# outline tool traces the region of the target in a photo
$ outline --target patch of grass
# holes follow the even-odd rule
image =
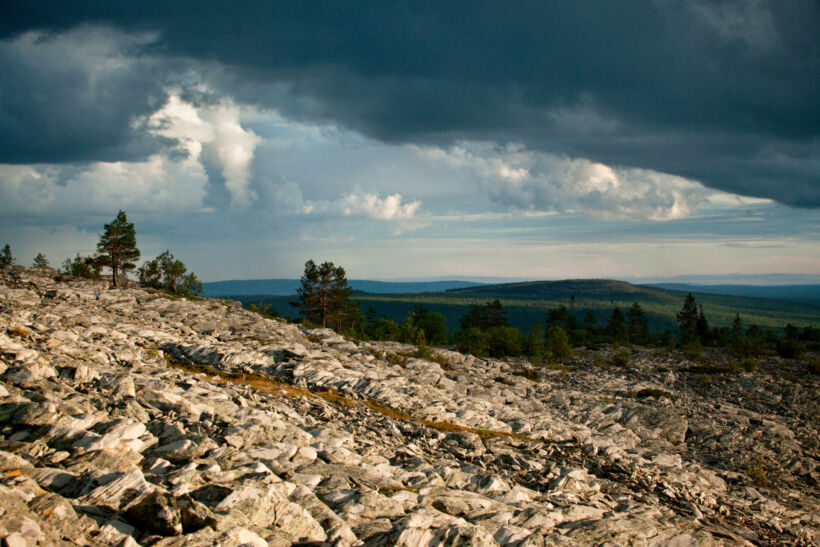
[[[343,407],[352,407],[361,404],[372,410],[392,419],[412,421],[441,432],[453,432],[464,431],[476,433],[482,438],[488,438],[507,437],[535,442],[536,440],[524,435],[469,427],[460,425],[417,418],[403,411],[384,406],[372,400],[368,400],[361,403],[333,391],[311,392],[304,388],[300,388],[274,380],[261,374],[251,373],[231,373],[219,370],[209,366],[176,359],[165,352],[165,360],[169,367],[195,374],[202,374],[208,376],[210,381],[219,381],[248,386],[260,392],[293,397],[318,397]]]
[[[746,474],[750,477],[755,485],[760,486],[768,486],[769,482],[768,474],[766,470],[762,464],[758,462],[750,465],[746,470]]]
[[[537,381],[540,379],[540,375],[537,370],[531,368],[525,367],[521,367],[523,368],[518,368],[512,371],[512,374],[523,377],[529,380],[533,381]]]
[[[509,386],[514,386],[515,384],[511,381],[501,376],[498,376],[494,378],[495,382],[503,384]]]
[[[747,372],[755,372],[757,369],[757,363],[753,357],[747,357],[742,361],[741,365],[743,369]]]
[[[812,374],[820,375],[820,360],[816,359],[809,359],[806,363],[807,370]]]
[[[699,374],[695,379],[697,385],[703,388],[707,388],[711,385],[712,381],[712,377],[708,374]]]
[[[313,392],[314,395],[334,404],[338,406],[347,408],[356,406],[359,404],[354,400],[342,395],[334,390],[330,390],[324,391]]]
[[[7,329],[8,334],[13,336],[17,336],[22,338],[26,338],[30,336],[31,332],[27,329],[21,326],[17,325],[13,325]]]
[[[660,373],[665,373],[670,371],[670,369],[669,367],[664,365],[660,365],[655,368],[655,372]]]
[[[146,349],[146,356],[150,359],[155,359],[159,357],[159,348],[157,344],[155,343],[151,343]]]
[[[703,361],[705,357],[701,343],[697,340],[692,340],[683,345],[682,350],[685,356],[689,359],[695,361]]]
[[[623,368],[628,368],[631,360],[631,353],[625,349],[621,349],[614,354],[610,359],[609,362],[611,365],[616,366]]]

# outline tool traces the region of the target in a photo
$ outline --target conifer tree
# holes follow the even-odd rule
[[[353,290],[348,284],[345,271],[341,266],[337,267],[331,262],[324,262],[319,266],[311,259],[306,262],[300,288],[297,290],[300,300],[296,305],[304,317],[313,323],[320,324],[324,328],[331,324],[338,330],[342,330],[355,309],[354,303],[350,299]]]
[[[607,332],[610,338],[611,343],[616,344],[625,344],[629,342],[629,333],[627,325],[622,312],[616,307],[613,312],[607,325]]]
[[[690,292],[686,297],[682,309],[675,315],[681,332],[681,336],[683,343],[688,342],[698,337],[698,307],[695,298]]]
[[[705,344],[707,340],[709,333],[709,325],[704,313],[702,303],[699,307],[699,312],[696,324],[696,329],[697,335],[700,341]]]
[[[112,272],[112,284],[115,288],[119,287],[119,271],[125,272],[136,268],[135,261],[139,259],[140,253],[136,246],[136,235],[133,223],[128,222],[124,211],[120,210],[116,218],[109,224],[104,224],[104,232],[101,236],[97,246],[98,253],[97,260],[101,266],[110,268]]]
[[[34,259],[32,266],[38,268],[45,268],[49,267],[49,262],[43,253],[38,253]]]
[[[635,302],[630,308],[627,314],[629,337],[633,343],[644,344],[648,341],[649,333],[648,321],[644,312],[639,303]]]
[[[5,267],[13,265],[15,261],[13,256],[11,252],[10,245],[6,244],[0,252],[0,267]]]

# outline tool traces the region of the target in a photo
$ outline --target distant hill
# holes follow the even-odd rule
[[[704,285],[673,283],[652,283],[644,286],[682,292],[692,292],[778,299],[820,304],[820,284],[784,285],[740,285],[736,284],[714,285]]]
[[[232,280],[203,283],[203,296],[216,297],[262,295],[287,296],[295,294],[300,285],[300,279],[264,279],[260,280]],[[416,282],[391,282],[367,280],[350,280],[349,284],[356,291],[377,294],[396,293],[409,294],[429,292],[442,292],[450,289],[481,286],[477,282],[453,280]]]
[[[400,323],[420,302],[432,311],[444,313],[451,332],[458,328],[460,316],[473,304],[480,304],[496,299],[502,302],[512,325],[526,331],[535,322],[544,322],[549,309],[564,305],[574,310],[580,322],[588,310],[594,314],[599,327],[604,325],[616,306],[625,312],[634,302],[638,302],[647,314],[652,330],[676,329],[675,314],[681,309],[685,293],[656,287],[635,285],[620,281],[597,279],[578,280],[527,282],[466,287],[439,292],[392,294],[359,294],[355,296],[364,311],[371,307],[380,314]],[[789,322],[797,326],[820,325],[820,305],[781,299],[706,293],[692,290],[698,302],[702,304],[706,315],[712,326],[729,326],[738,312],[746,325],[756,324],[762,327],[781,329]],[[245,303],[254,302],[268,303],[284,316],[295,316],[297,311],[288,303],[295,300],[295,296],[255,296],[245,295],[237,298]]]

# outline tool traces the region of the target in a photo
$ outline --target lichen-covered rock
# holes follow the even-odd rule
[[[759,372],[714,380],[707,391],[697,384],[685,361],[637,349],[630,369],[594,368],[594,355],[580,355],[567,362],[568,372],[544,369],[538,382],[514,374],[528,363],[481,359],[434,347],[435,361],[412,358],[399,365],[397,355],[414,353],[415,347],[390,342],[352,343],[327,328],[314,330],[259,316],[224,301],[171,299],[156,291],[108,289],[106,282],[60,279],[48,270],[0,269],[0,540],[7,544],[211,546],[318,544],[353,545],[644,545],[677,547],[716,544],[817,545],[820,509],[816,486],[820,481],[820,381],[804,374],[798,381],[781,374],[782,361],[759,361]]]

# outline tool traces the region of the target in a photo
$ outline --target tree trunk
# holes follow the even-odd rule
[[[113,266],[111,267],[112,271],[112,283],[114,288],[118,288],[118,270],[117,266]]]

